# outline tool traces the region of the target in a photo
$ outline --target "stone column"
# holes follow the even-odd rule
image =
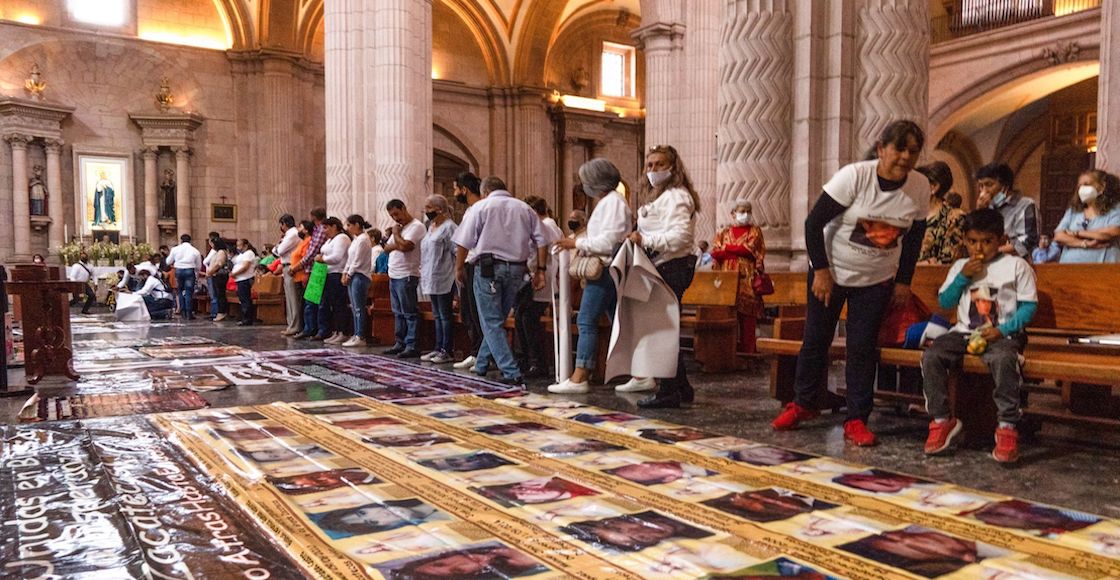
[[[857,16],[857,52],[855,115],[855,140],[852,144],[852,157],[857,159],[874,144],[881,130],[894,120],[911,119],[924,129],[928,119],[928,99],[930,35],[929,0],[860,0]],[[927,144],[927,149],[937,144]]]
[[[719,147],[717,223],[726,223],[726,216],[736,200],[745,199],[752,201],[755,222],[763,227],[768,249],[789,248],[790,171],[791,158],[793,58],[792,15],[788,0],[774,0],[762,3],[744,0],[729,0],[721,34],[719,98]]]
[[[13,175],[13,229],[14,253],[17,259],[25,259],[30,256],[30,211],[27,168],[27,146],[33,138],[22,134],[11,134],[4,137],[10,144],[12,153]]]
[[[362,65],[360,43],[354,42],[350,36],[361,33],[352,31],[352,21],[361,15],[354,13],[350,0],[336,0],[324,4],[325,50],[326,142],[327,210],[332,215],[342,215],[352,211],[360,213],[368,220],[372,217],[362,203],[358,203],[353,176],[355,167],[364,167],[365,157],[355,151],[352,145],[360,140],[363,129],[365,107],[362,101],[352,102],[356,94],[360,96]]]
[[[697,217],[696,240],[711,240],[720,221],[718,212],[723,211],[717,202],[717,179],[718,153],[717,134],[719,127],[719,94],[715,89],[720,85],[720,32],[726,1],[685,2],[684,17],[688,32],[684,39],[684,46],[679,71],[689,90],[679,86],[674,90],[680,95],[676,106],[680,113],[680,138],[676,144],[701,200],[701,210]],[[693,87],[712,87],[693,91]]]
[[[635,30],[633,35],[641,44],[646,61],[646,69],[645,106],[646,110],[645,127],[647,146],[669,144],[677,135],[677,116],[679,112],[674,105],[674,99],[677,92],[681,90],[678,61],[683,46],[684,24],[678,23],[655,22]]]
[[[53,251],[69,241],[64,239],[64,229],[65,219],[63,207],[61,168],[61,152],[64,141],[56,139],[46,139],[45,144],[47,181],[48,195],[48,215],[52,221],[50,227],[48,236],[49,250]]]
[[[1120,5],[1114,1],[1102,2],[1101,12],[1100,65],[1097,132],[1098,146],[1095,161],[1095,167],[1115,174],[1120,172],[1120,93],[1120,34]]]
[[[175,155],[176,169],[176,216],[178,232],[173,239],[184,233],[190,233],[192,237],[201,240],[200,232],[192,232],[192,223],[191,216],[192,202],[190,192],[190,149],[186,147],[174,147],[173,151]]]
[[[158,197],[158,184],[157,167],[158,149],[151,147],[145,147],[140,150],[140,154],[143,161],[144,183],[144,240],[148,243],[158,246],[158,222],[160,215]]]

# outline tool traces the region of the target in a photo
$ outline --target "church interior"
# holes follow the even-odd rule
[[[1120,271],[1120,5],[1109,0],[23,0],[0,0],[0,308],[6,320],[0,391],[0,577],[31,578],[839,578],[1120,578],[1120,303],[1108,299]]]

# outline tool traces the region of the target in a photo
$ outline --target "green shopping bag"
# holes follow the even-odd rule
[[[259,262],[260,265],[267,266],[269,265],[277,259],[276,256],[269,254],[262,258]]]
[[[316,305],[320,304],[328,272],[328,268],[326,264],[321,262],[315,262],[311,270],[304,295],[304,299]]]

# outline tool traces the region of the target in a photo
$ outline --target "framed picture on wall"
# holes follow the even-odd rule
[[[211,204],[211,220],[215,222],[237,222],[237,206],[234,204]]]
[[[75,205],[80,234],[98,239],[110,234],[114,238],[132,235],[130,227],[134,205],[132,182],[133,178],[131,155],[86,150],[76,147],[74,152],[75,162]]]

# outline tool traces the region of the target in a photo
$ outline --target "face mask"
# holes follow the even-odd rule
[[[665,182],[670,178],[672,174],[671,170],[665,170],[663,171],[653,171],[647,173],[647,177],[652,187],[657,187]]]
[[[464,194],[456,194],[455,199],[458,203],[462,204],[466,204],[468,201],[468,197]]]
[[[1089,204],[1095,200],[1099,195],[1098,189],[1091,185],[1082,185],[1078,190],[1078,196],[1083,204]]]
[[[738,212],[734,214],[735,224],[742,226],[748,225],[752,222],[752,217],[751,213],[747,212]]]
[[[1005,191],[1001,191],[992,198],[991,206],[997,209],[1001,207],[1006,203],[1007,199],[1007,194]]]
[[[439,212],[433,211],[429,211],[431,212],[426,212],[425,215],[429,221],[431,221],[435,219],[439,214]]]
[[[580,230],[582,226],[582,222],[575,220],[569,220],[567,223],[569,230],[574,231]]]

